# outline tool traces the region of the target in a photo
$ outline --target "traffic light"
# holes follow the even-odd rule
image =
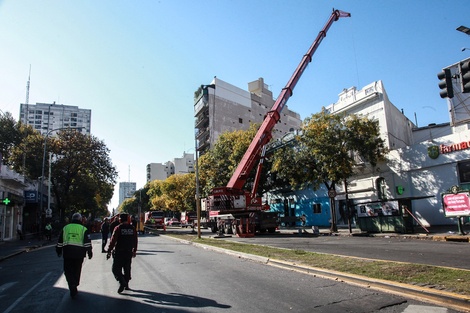
[[[452,78],[451,74],[450,69],[445,69],[436,76],[441,80],[439,83],[439,88],[441,89],[440,93],[440,97],[443,98],[453,98],[454,96],[453,88],[452,83]]]
[[[470,91],[470,60],[465,61],[459,64],[460,71],[460,75],[461,87],[462,93],[469,93]]]

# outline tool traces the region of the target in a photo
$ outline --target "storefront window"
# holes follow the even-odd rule
[[[457,164],[457,168],[459,175],[459,180],[461,187],[465,184],[465,185],[469,185],[470,183],[470,161],[466,161],[468,162],[461,162]]]

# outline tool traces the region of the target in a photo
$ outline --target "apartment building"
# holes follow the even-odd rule
[[[119,185],[119,205],[121,205],[125,199],[133,197],[134,194],[136,190],[136,183],[134,182],[120,182]]]
[[[25,124],[30,126],[44,134],[50,132],[52,135],[56,132],[52,130],[57,130],[65,128],[82,128],[81,133],[90,134],[91,130],[91,109],[82,109],[77,106],[58,104],[54,103],[50,104],[46,103],[26,104],[20,104],[20,121]]]
[[[147,182],[155,180],[164,180],[170,176],[174,174],[178,174],[191,173],[195,171],[194,166],[194,154],[184,152],[182,158],[175,158],[171,161],[168,161],[164,163],[152,163],[148,164],[146,169],[147,175]]]
[[[194,99],[194,109],[197,149],[201,155],[213,147],[217,139],[223,132],[239,130],[246,130],[254,123],[262,123],[266,115],[275,103],[272,93],[264,82],[263,78],[248,83],[248,91],[242,89],[215,77],[209,85],[203,85],[195,92]],[[300,128],[301,123],[301,119],[299,114],[289,109],[287,104],[281,113],[280,121],[276,125],[272,133],[274,138],[280,138],[288,133]]]

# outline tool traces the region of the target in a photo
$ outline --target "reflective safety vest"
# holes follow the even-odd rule
[[[84,226],[79,224],[71,223],[64,227],[63,232],[63,241],[62,246],[72,245],[73,246],[78,246],[83,247],[84,245],[84,235],[86,230],[88,230]]]

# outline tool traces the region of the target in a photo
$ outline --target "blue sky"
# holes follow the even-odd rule
[[[110,156],[119,173],[118,181],[134,181],[140,189],[146,182],[146,165],[153,162],[160,163],[182,156],[183,152],[194,153],[194,128],[193,95],[198,86],[209,83],[214,76],[246,90],[248,82],[263,77],[276,98],[334,9],[350,12],[352,16],[335,22],[296,87],[287,105],[304,118],[337,101],[339,92],[354,85],[359,89],[376,80],[382,80],[391,101],[414,122],[416,113],[418,126],[449,121],[446,100],[439,98],[437,73],[443,68],[470,56],[470,50],[462,52],[463,47],[470,47],[470,36],[455,30],[460,25],[470,26],[470,2],[466,0],[323,1],[317,0],[132,0],[40,0],[0,0],[0,109],[19,118],[19,104],[26,102],[26,84],[31,65],[31,80],[29,103],[43,102],[73,105],[92,110],[92,133],[105,142],[111,151]],[[109,209],[118,206],[118,188]]]

